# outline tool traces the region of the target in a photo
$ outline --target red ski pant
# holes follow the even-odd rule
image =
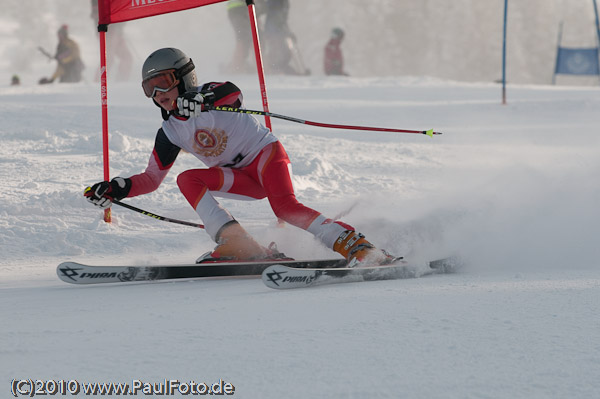
[[[201,201],[205,196],[211,192],[219,193],[227,198],[227,194],[254,199],[267,198],[276,216],[286,222],[305,230],[320,216],[319,212],[305,206],[298,201],[295,196],[289,169],[290,159],[279,141],[266,146],[249,166],[241,168],[212,167],[207,169],[194,169],[185,171],[178,176],[177,182],[181,191],[195,210],[199,206],[215,206],[216,202],[212,201]],[[203,210],[207,212],[218,212],[218,210]],[[204,224],[209,224],[206,219]]]

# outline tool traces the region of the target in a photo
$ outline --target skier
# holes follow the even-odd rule
[[[54,59],[56,59],[58,63],[57,67],[53,75],[49,78],[44,77],[40,79],[39,84],[46,84],[51,83],[58,78],[60,83],[65,83],[80,82],[84,65],[80,57],[80,52],[78,44],[68,36],[68,26],[63,24],[57,32],[59,41]]]
[[[214,196],[251,199],[267,198],[276,216],[284,221],[310,232],[328,247],[341,254],[353,265],[363,262],[371,264],[386,264],[394,259],[384,251],[377,249],[352,227],[340,221],[332,220],[298,202],[294,193],[289,168],[290,161],[282,145],[274,135],[251,115],[205,110],[207,105],[242,107],[242,92],[231,82],[211,82],[198,86],[193,61],[180,50],[172,48],[163,48],[151,53],[142,66],[142,85],[145,95],[161,108],[163,122],[156,135],[154,148],[145,171],[127,178],[120,177],[94,184],[84,194],[91,203],[104,209],[111,206],[112,201],[149,193],[158,188],[182,149],[193,155],[209,168],[186,170],[176,179],[180,190],[205,224],[206,233],[218,244],[209,256],[221,260],[259,260],[272,259],[279,254],[258,244],[228,211],[217,202]]]
[[[332,31],[330,40],[325,47],[324,54],[324,70],[326,75],[341,75],[348,76],[343,67],[343,55],[340,46],[344,36],[344,31],[340,28],[334,28]]]

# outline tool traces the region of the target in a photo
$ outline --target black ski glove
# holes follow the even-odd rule
[[[110,182],[106,181],[100,182],[93,185],[85,190],[84,195],[88,201],[102,209],[109,208],[114,200],[121,200],[127,196],[131,188],[131,178],[114,177]]]
[[[188,117],[199,117],[201,112],[207,111],[206,107],[214,103],[215,96],[213,92],[201,93],[195,91],[191,91],[185,93],[177,98],[177,106],[179,114]]]

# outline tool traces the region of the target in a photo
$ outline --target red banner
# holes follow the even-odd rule
[[[215,3],[226,1],[227,0],[98,0],[99,19],[98,24],[101,25],[122,22],[173,12],[199,7]]]

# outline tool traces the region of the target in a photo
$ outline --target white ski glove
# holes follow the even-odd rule
[[[187,92],[177,98],[177,106],[179,114],[188,117],[199,117],[201,112],[207,111],[206,106],[212,104],[214,100],[214,93],[211,92],[207,93],[191,92]]]

